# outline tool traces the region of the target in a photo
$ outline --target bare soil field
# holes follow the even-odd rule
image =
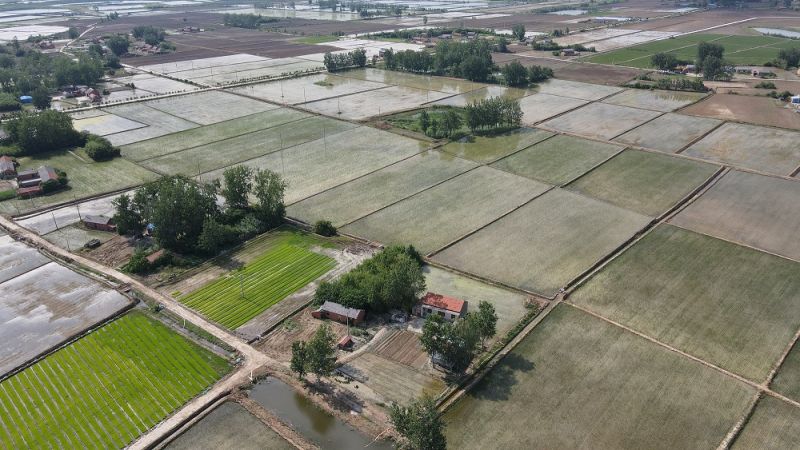
[[[376,394],[375,401],[387,404],[394,402],[405,404],[425,394],[435,396],[441,393],[445,386],[444,382],[429,369],[415,369],[406,365],[368,351],[342,366],[340,370],[363,386],[354,392],[364,395],[364,386]],[[423,356],[427,357],[423,352]]]
[[[792,129],[800,131],[800,114],[779,100],[763,97],[723,94],[716,94],[702,101],[683,109],[681,113],[690,115],[715,118],[719,119]]]
[[[274,431],[237,403],[228,401],[220,405],[177,438],[169,443],[165,448],[171,450],[192,450],[200,448],[216,448],[223,449],[234,448],[242,450],[259,450],[264,449],[287,450],[296,449]]]
[[[658,112],[601,103],[593,103],[543,123],[544,128],[562,132],[609,140],[621,134],[661,115],[662,114]]]
[[[567,305],[561,304],[540,324],[476,386],[444,415],[448,445],[458,449],[521,448],[573,449],[578,448],[715,448],[746,408],[755,391],[746,385]]]
[[[432,252],[459,238],[465,234],[491,222],[501,215],[527,202],[548,189],[547,185],[484,166],[480,167],[360,219],[344,227],[341,231],[384,244],[413,244],[423,255]]]
[[[557,79],[612,86],[620,85],[633,79],[645,71],[618,66],[591,64],[575,61],[564,61],[549,57],[543,57],[535,52],[524,52],[516,55],[494,53],[493,57],[497,63],[503,65],[515,60],[526,66],[537,65],[552,68]]]
[[[660,225],[608,264],[571,295],[568,300],[697,357],[759,383],[764,381],[800,326],[800,264],[775,256],[669,225]]]
[[[663,112],[669,112],[691,104],[703,98],[706,94],[701,93],[648,90],[630,89],[612,96],[603,100],[604,103],[640,108]]]
[[[701,185],[718,170],[719,166],[661,154],[627,149],[568,185],[568,189],[653,217],[660,216]]]
[[[434,255],[435,261],[468,273],[474,274],[547,297],[552,297],[563,287],[603,257],[630,238],[650,221],[649,217],[561,189],[555,188],[510,214]]]
[[[411,331],[403,330],[390,330],[379,342],[371,344],[370,351],[377,355],[398,363],[414,368],[419,369],[423,368],[427,365],[429,358],[422,347],[420,340],[420,335]]]
[[[334,335],[338,337],[343,336],[347,333],[347,326],[334,321],[322,321],[312,317],[311,312],[316,308],[310,307],[303,310],[296,315],[285,321],[283,325],[279,327],[254,344],[259,350],[272,357],[280,361],[289,362],[291,359],[291,347],[293,342],[298,341],[308,341],[323,323],[329,324]]]
[[[686,149],[683,154],[720,163],[733,165],[781,175],[792,175],[800,165],[800,148],[795,144],[800,137],[800,133],[793,131],[742,124],[732,123],[726,123]]]
[[[622,150],[622,146],[603,143],[565,135],[557,135],[552,138],[504,158],[492,164],[493,167],[550,184],[559,186],[568,183]]]
[[[681,114],[668,113],[642,125],[614,139],[615,141],[636,146],[672,153],[679,151],[711,131],[724,122],[716,119],[681,115]]]
[[[699,232],[735,242],[739,242],[800,261],[800,242],[797,238],[797,233],[800,228],[800,214],[796,207],[800,194],[800,182],[787,180],[738,171],[731,171],[700,197],[669,221],[673,224]]]
[[[52,347],[58,345],[88,327],[109,317],[130,303],[128,298],[54,262],[50,262],[0,283],[0,290],[3,294],[0,303],[0,340],[4,343],[0,355],[0,374],[4,374]],[[21,252],[15,256],[24,257],[25,253]]]
[[[754,413],[749,419],[744,428],[734,442],[731,448],[736,450],[745,449],[751,449],[776,450],[800,447],[800,408],[769,396],[764,396],[758,403]]]
[[[431,150],[391,165],[365,176],[303,200],[288,207],[287,212],[289,216],[311,224],[319,220],[329,220],[337,227],[351,222],[400,200],[404,199],[473,168],[477,165],[461,158],[454,158],[442,152]]]
[[[691,32],[736,22],[760,16],[764,17],[787,16],[798,16],[795,12],[783,10],[778,15],[774,9],[745,9],[739,10],[717,9],[685,15],[664,18],[622,26],[625,28],[633,28],[645,30],[652,30],[676,32]],[[713,31],[722,33],[730,28],[720,28]],[[748,27],[749,23],[745,22],[735,27]]]

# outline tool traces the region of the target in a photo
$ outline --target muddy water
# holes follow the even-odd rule
[[[311,401],[288,385],[274,378],[268,378],[256,384],[250,393],[250,397],[285,422],[289,424],[300,434],[319,445],[323,449],[354,449],[363,448],[369,444],[369,449],[381,450],[394,448],[391,444],[384,441],[371,443],[373,439],[361,433],[317,406]]]

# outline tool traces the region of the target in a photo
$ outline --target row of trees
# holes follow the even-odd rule
[[[63,112],[51,110],[47,110],[37,114],[23,112],[5,124],[5,128],[8,134],[8,143],[17,146],[20,155],[32,155],[84,145],[85,137],[73,128],[71,116]]]
[[[265,17],[259,14],[224,14],[224,26],[253,29],[259,28],[261,24],[265,23],[276,22],[278,18]]]
[[[491,53],[494,47],[487,40],[480,39],[468,42],[438,41],[433,55],[423,50],[419,51],[409,50],[395,53],[390,50],[384,54],[384,62],[387,69],[421,73],[431,73],[463,78],[473,81],[487,81],[492,74],[493,64]]]
[[[478,100],[468,104],[465,108],[466,112],[466,124],[473,133],[477,131],[494,131],[498,129],[512,128],[516,128],[520,126],[523,114],[519,100],[516,100],[503,97],[494,97],[488,99]]]
[[[143,40],[146,44],[155,46],[158,45],[164,41],[166,37],[166,33],[164,29],[151,26],[140,25],[133,28],[132,33],[133,37],[138,40]]]
[[[364,309],[375,312],[383,312],[393,309],[408,311],[417,303],[419,296],[425,289],[425,281],[422,271],[422,258],[414,247],[392,246],[384,249],[337,280],[329,282],[321,282],[316,291],[313,304],[319,305],[326,301],[332,301],[353,308]]]
[[[727,80],[731,78],[733,71],[733,64],[724,60],[724,49],[723,45],[706,42],[699,42],[697,49],[697,56],[695,62],[698,72],[702,72],[705,80]],[[662,52],[651,55],[651,64],[656,67],[662,70],[671,70],[681,64],[687,64],[688,61],[680,60],[675,54]]]
[[[535,65],[527,68],[517,61],[514,61],[502,67],[501,71],[505,84],[515,87],[525,87],[532,83],[538,83],[546,80],[554,76],[553,70],[547,67]]]
[[[119,234],[135,234],[151,223],[156,241],[163,248],[181,253],[194,253],[214,254],[226,246],[249,238],[281,223],[286,212],[283,201],[286,184],[278,174],[267,169],[255,170],[245,166],[235,166],[224,171],[222,186],[218,183],[201,184],[181,175],[165,177],[145,185],[136,191],[132,197],[125,194],[115,200],[115,220]],[[223,211],[218,207],[216,196],[219,192],[226,199],[226,207]],[[257,202],[251,206],[247,200],[252,195]]]
[[[444,137],[451,138],[455,136],[461,128],[463,124],[462,116],[453,109],[447,109],[438,114],[430,114],[426,111],[420,113],[418,121],[419,129],[428,136],[435,138],[440,138]]]
[[[366,50],[362,49],[356,49],[349,52],[343,53],[333,53],[329,52],[325,53],[323,61],[325,67],[328,72],[333,72],[354,67],[364,67],[367,62]]]
[[[467,313],[465,318],[450,322],[435,314],[428,316],[423,327],[423,333],[420,339],[422,346],[431,357],[435,363],[440,363],[453,372],[460,373],[467,369],[475,356],[489,338],[493,337],[496,333],[497,315],[493,306],[485,301],[480,301],[477,311]]]

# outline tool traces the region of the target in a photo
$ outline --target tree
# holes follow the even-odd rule
[[[86,139],[86,143],[83,148],[86,154],[95,161],[103,161],[112,159],[120,155],[120,149],[112,145],[108,139],[100,136],[89,134]]]
[[[316,331],[314,335],[308,342],[306,348],[306,366],[307,372],[315,374],[318,380],[324,376],[329,376],[333,371],[335,367],[335,356],[336,352],[335,339],[330,327],[327,323],[323,323]]]
[[[226,204],[229,208],[244,209],[248,208],[248,196],[252,187],[253,170],[248,166],[242,165],[238,165],[227,169],[223,172],[223,188],[221,194],[225,198]]]
[[[722,45],[705,42],[700,42],[698,45],[696,66],[697,64],[699,71],[705,71],[704,67],[706,59],[710,57],[715,57],[721,60],[724,54],[724,48]]]
[[[358,48],[351,52],[352,62],[354,66],[359,67],[364,67],[367,62],[366,50]]]
[[[704,60],[703,67],[703,75],[705,80],[726,80],[731,77],[730,68],[721,58],[714,56],[709,56]]]
[[[526,29],[524,25],[522,24],[516,24],[512,26],[512,32],[513,36],[517,38],[518,41],[524,41],[525,39]]]
[[[781,49],[778,54],[778,60],[781,66],[788,68],[789,67],[795,67],[800,66],[800,48],[795,47],[788,49]]]
[[[442,121],[442,129],[447,137],[452,137],[461,127],[463,122],[460,115],[453,110],[447,110],[444,114]]]
[[[528,78],[531,83],[538,83],[554,77],[554,73],[551,68],[537,65],[533,65],[528,68]]]
[[[467,369],[475,355],[480,339],[480,333],[473,321],[460,319],[453,322],[448,322],[439,315],[429,315],[423,327],[423,333],[420,339],[423,347],[433,360],[441,362],[444,366],[455,373],[460,373]]]
[[[508,64],[502,67],[501,71],[506,84],[513,87],[520,87],[528,85],[528,71],[522,64],[515,60]]]
[[[495,47],[496,52],[504,53],[508,52],[508,40],[504,37],[502,36],[498,38]]]
[[[15,95],[8,93],[2,92],[0,95],[0,112],[16,111],[21,109],[21,106]]]
[[[491,65],[486,63],[486,60],[478,56],[473,55],[465,58],[459,66],[460,71],[463,77],[471,81],[476,81],[481,82],[486,81],[490,73]]]
[[[423,110],[420,114],[419,119],[419,126],[420,130],[424,133],[427,133],[428,129],[430,126],[430,117],[427,111]]]
[[[657,53],[651,56],[651,65],[661,70],[669,70],[677,66],[679,61],[675,55],[671,53]]]
[[[498,318],[494,306],[490,303],[483,300],[479,302],[477,311],[468,313],[468,320],[472,321],[472,326],[474,326],[480,337],[482,347],[486,340],[492,338],[496,333],[496,326]]]
[[[114,222],[117,228],[117,232],[122,235],[136,233],[143,229],[144,223],[140,213],[133,208],[130,196],[127,194],[123,194],[111,202],[115,209]]]
[[[227,245],[236,240],[236,230],[231,226],[220,223],[212,217],[206,217],[200,234],[198,238],[197,247],[200,251],[210,255],[214,255]]]
[[[292,343],[291,351],[292,351],[290,366],[290,371],[297,373],[299,379],[303,379],[307,372],[306,369],[308,362],[307,353],[307,344],[303,341],[297,341]]]
[[[259,219],[268,227],[273,227],[279,225],[283,220],[285,212],[284,199],[284,194],[287,184],[280,175],[268,169],[260,169],[255,172],[253,178],[253,193],[257,200],[257,204],[255,209]]]
[[[446,450],[446,438],[443,432],[444,424],[436,407],[436,403],[432,397],[425,395],[419,399],[415,400],[406,408],[394,403],[390,406],[390,418],[396,429],[407,441],[408,448],[419,450]]]
[[[42,110],[49,108],[51,104],[51,98],[47,89],[42,85],[41,85],[32,91],[32,100],[33,104],[37,109]]]
[[[22,152],[29,155],[71,147],[79,144],[81,140],[80,134],[74,130],[70,116],[63,112],[52,110],[47,110],[37,114],[22,113],[17,119],[9,121],[6,125],[6,129],[12,142],[16,143]]]
[[[107,39],[105,43],[108,48],[117,56],[121,56],[127,53],[129,48],[129,42],[127,36],[121,35],[114,35]]]
[[[78,29],[74,27],[70,27],[67,32],[69,39],[73,39],[73,40],[79,37],[79,33]]]

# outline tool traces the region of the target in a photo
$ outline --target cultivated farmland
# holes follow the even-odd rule
[[[650,90],[630,89],[614,95],[603,100],[603,102],[616,105],[640,108],[663,112],[670,112],[695,102],[705,97],[705,93],[683,92]]]
[[[192,450],[200,448],[217,448],[222,449],[235,448],[241,450],[258,450],[262,449],[279,450],[290,450],[295,448],[274,431],[237,403],[228,401],[219,406],[165,447],[170,450]]]
[[[769,396],[765,396],[758,403],[754,413],[749,419],[741,433],[734,442],[732,449],[754,449],[773,450],[796,448],[800,445],[800,408]]]
[[[666,155],[635,150],[626,150],[569,184],[566,188],[650,216],[657,217],[668,210],[701,185],[718,170],[718,166]]]
[[[316,74],[303,77],[258,84],[253,84],[231,89],[231,91],[277,103],[294,105],[314,101],[376,89],[387,87],[389,85],[328,74]]]
[[[291,234],[280,233],[275,235],[274,243],[263,255],[237,270],[180,299],[183,303],[222,325],[232,329],[237,328],[292,293],[324,274],[335,266],[335,261],[331,258],[308,249],[309,242]]]
[[[680,114],[668,113],[638,127],[616,138],[614,140],[623,143],[671,153],[681,150],[706,134],[722,123],[722,121],[710,118],[685,116]]]
[[[341,73],[345,77],[397,86],[431,91],[435,91],[450,94],[459,94],[475,90],[483,87],[484,85],[461,79],[412,74],[408,73],[393,71],[367,68],[359,70],[352,70]]]
[[[673,224],[734,242],[739,242],[800,261],[800,242],[797,238],[797,230],[800,230],[800,215],[796,207],[800,194],[800,183],[783,179],[736,171],[731,171],[706,192],[671,220]]]
[[[268,168],[282,175],[289,185],[286,192],[285,201],[290,204],[330,188],[354,179],[426,150],[426,145],[421,142],[365,126],[347,130],[332,136],[325,136],[319,139],[247,161],[246,165],[256,168]],[[201,175],[202,179],[207,181],[221,177],[222,169]],[[385,143],[377,148],[376,143]]]
[[[557,115],[584,105],[589,103],[585,100],[560,97],[560,96],[543,93],[537,93],[520,99],[520,106],[523,112],[522,122],[526,125],[531,126]]]
[[[795,343],[776,375],[771,384],[772,389],[797,401],[800,401],[800,344]]]
[[[576,194],[561,189],[555,188],[519,209],[435,255],[434,260],[452,267],[515,287],[550,297],[556,294],[558,290],[635,234],[650,221],[648,217]]]
[[[149,101],[143,104],[160,111],[203,125],[207,125],[278,108],[274,105],[221,91],[208,91],[204,92]]]
[[[601,103],[593,103],[545,122],[542,126],[556,131],[609,140],[662,114],[658,112]]]
[[[147,126],[106,136],[112,144],[119,146],[136,142],[188,129],[198,127],[196,123],[179,118],[150,107],[143,103],[133,103],[122,105],[109,107],[104,109],[107,113],[116,115],[127,119],[147,125]]]
[[[800,164],[800,148],[795,144],[800,138],[800,133],[792,131],[733,123],[726,123],[684,151],[683,154],[725,164],[748,168],[781,175],[791,175]]]
[[[431,150],[391,165],[370,174],[308,198],[290,206],[287,211],[288,216],[300,219],[310,224],[320,220],[330,220],[335,226],[341,226],[460,174],[475,167],[476,164],[460,158],[455,158],[437,151]]]
[[[563,185],[579,176],[621,151],[623,147],[565,135],[557,135],[552,138],[504,158],[492,164],[493,167],[533,179],[555,185]]]
[[[522,89],[493,85],[489,85],[482,88],[478,89],[462,94],[440,100],[435,103],[437,105],[442,105],[458,107],[463,107],[470,103],[495,97],[500,97],[512,99],[520,99],[535,92],[530,89]]]
[[[447,144],[440,149],[455,156],[472,160],[481,163],[489,163],[541,141],[553,135],[552,133],[537,129],[522,128],[500,135],[488,137],[477,136],[456,141]]]
[[[784,259],[668,225],[660,225],[598,273],[570,297],[571,301],[696,356],[757,382],[762,382],[800,325],[800,265]]]
[[[592,448],[713,448],[722,440],[732,425],[745,410],[754,391],[746,385],[562,303],[464,398],[445,414],[448,445],[463,449],[545,447],[555,449]]]
[[[483,226],[547,190],[549,186],[484,166],[480,166],[448,181],[358,220],[344,227],[344,232],[386,244],[412,244],[423,253],[433,252],[467,233]]]
[[[124,156],[135,161],[141,161],[186,149],[224,140],[309,117],[306,113],[284,108],[276,109],[202,127],[187,130],[123,146],[121,150]]]
[[[119,116],[112,114],[102,114],[90,117],[82,118],[73,120],[73,127],[79,131],[84,131],[103,136],[144,127],[148,125]]]
[[[750,123],[760,125],[800,130],[800,120],[794,108],[788,107],[783,101],[771,98],[751,95],[736,95],[719,93],[712,96],[702,101],[683,109],[681,113],[696,116],[711,117],[719,119]],[[794,90],[795,83],[786,87]]]
[[[134,311],[49,356],[23,371],[0,383],[0,405],[4,419],[0,428],[0,442],[6,448],[121,448],[163,419],[177,408],[215,382],[230,369],[225,360],[190,342],[160,323]]]
[[[425,103],[433,102],[452,95],[439,92],[399,86],[391,86],[383,89],[352,94],[340,97],[316,101],[303,104],[303,108],[315,112],[333,117],[340,117],[352,120],[363,120],[373,117],[416,108]]]
[[[551,79],[541,83],[538,87],[539,92],[558,96],[595,101],[624,90],[622,88],[613,86],[606,86],[559,79]]]

